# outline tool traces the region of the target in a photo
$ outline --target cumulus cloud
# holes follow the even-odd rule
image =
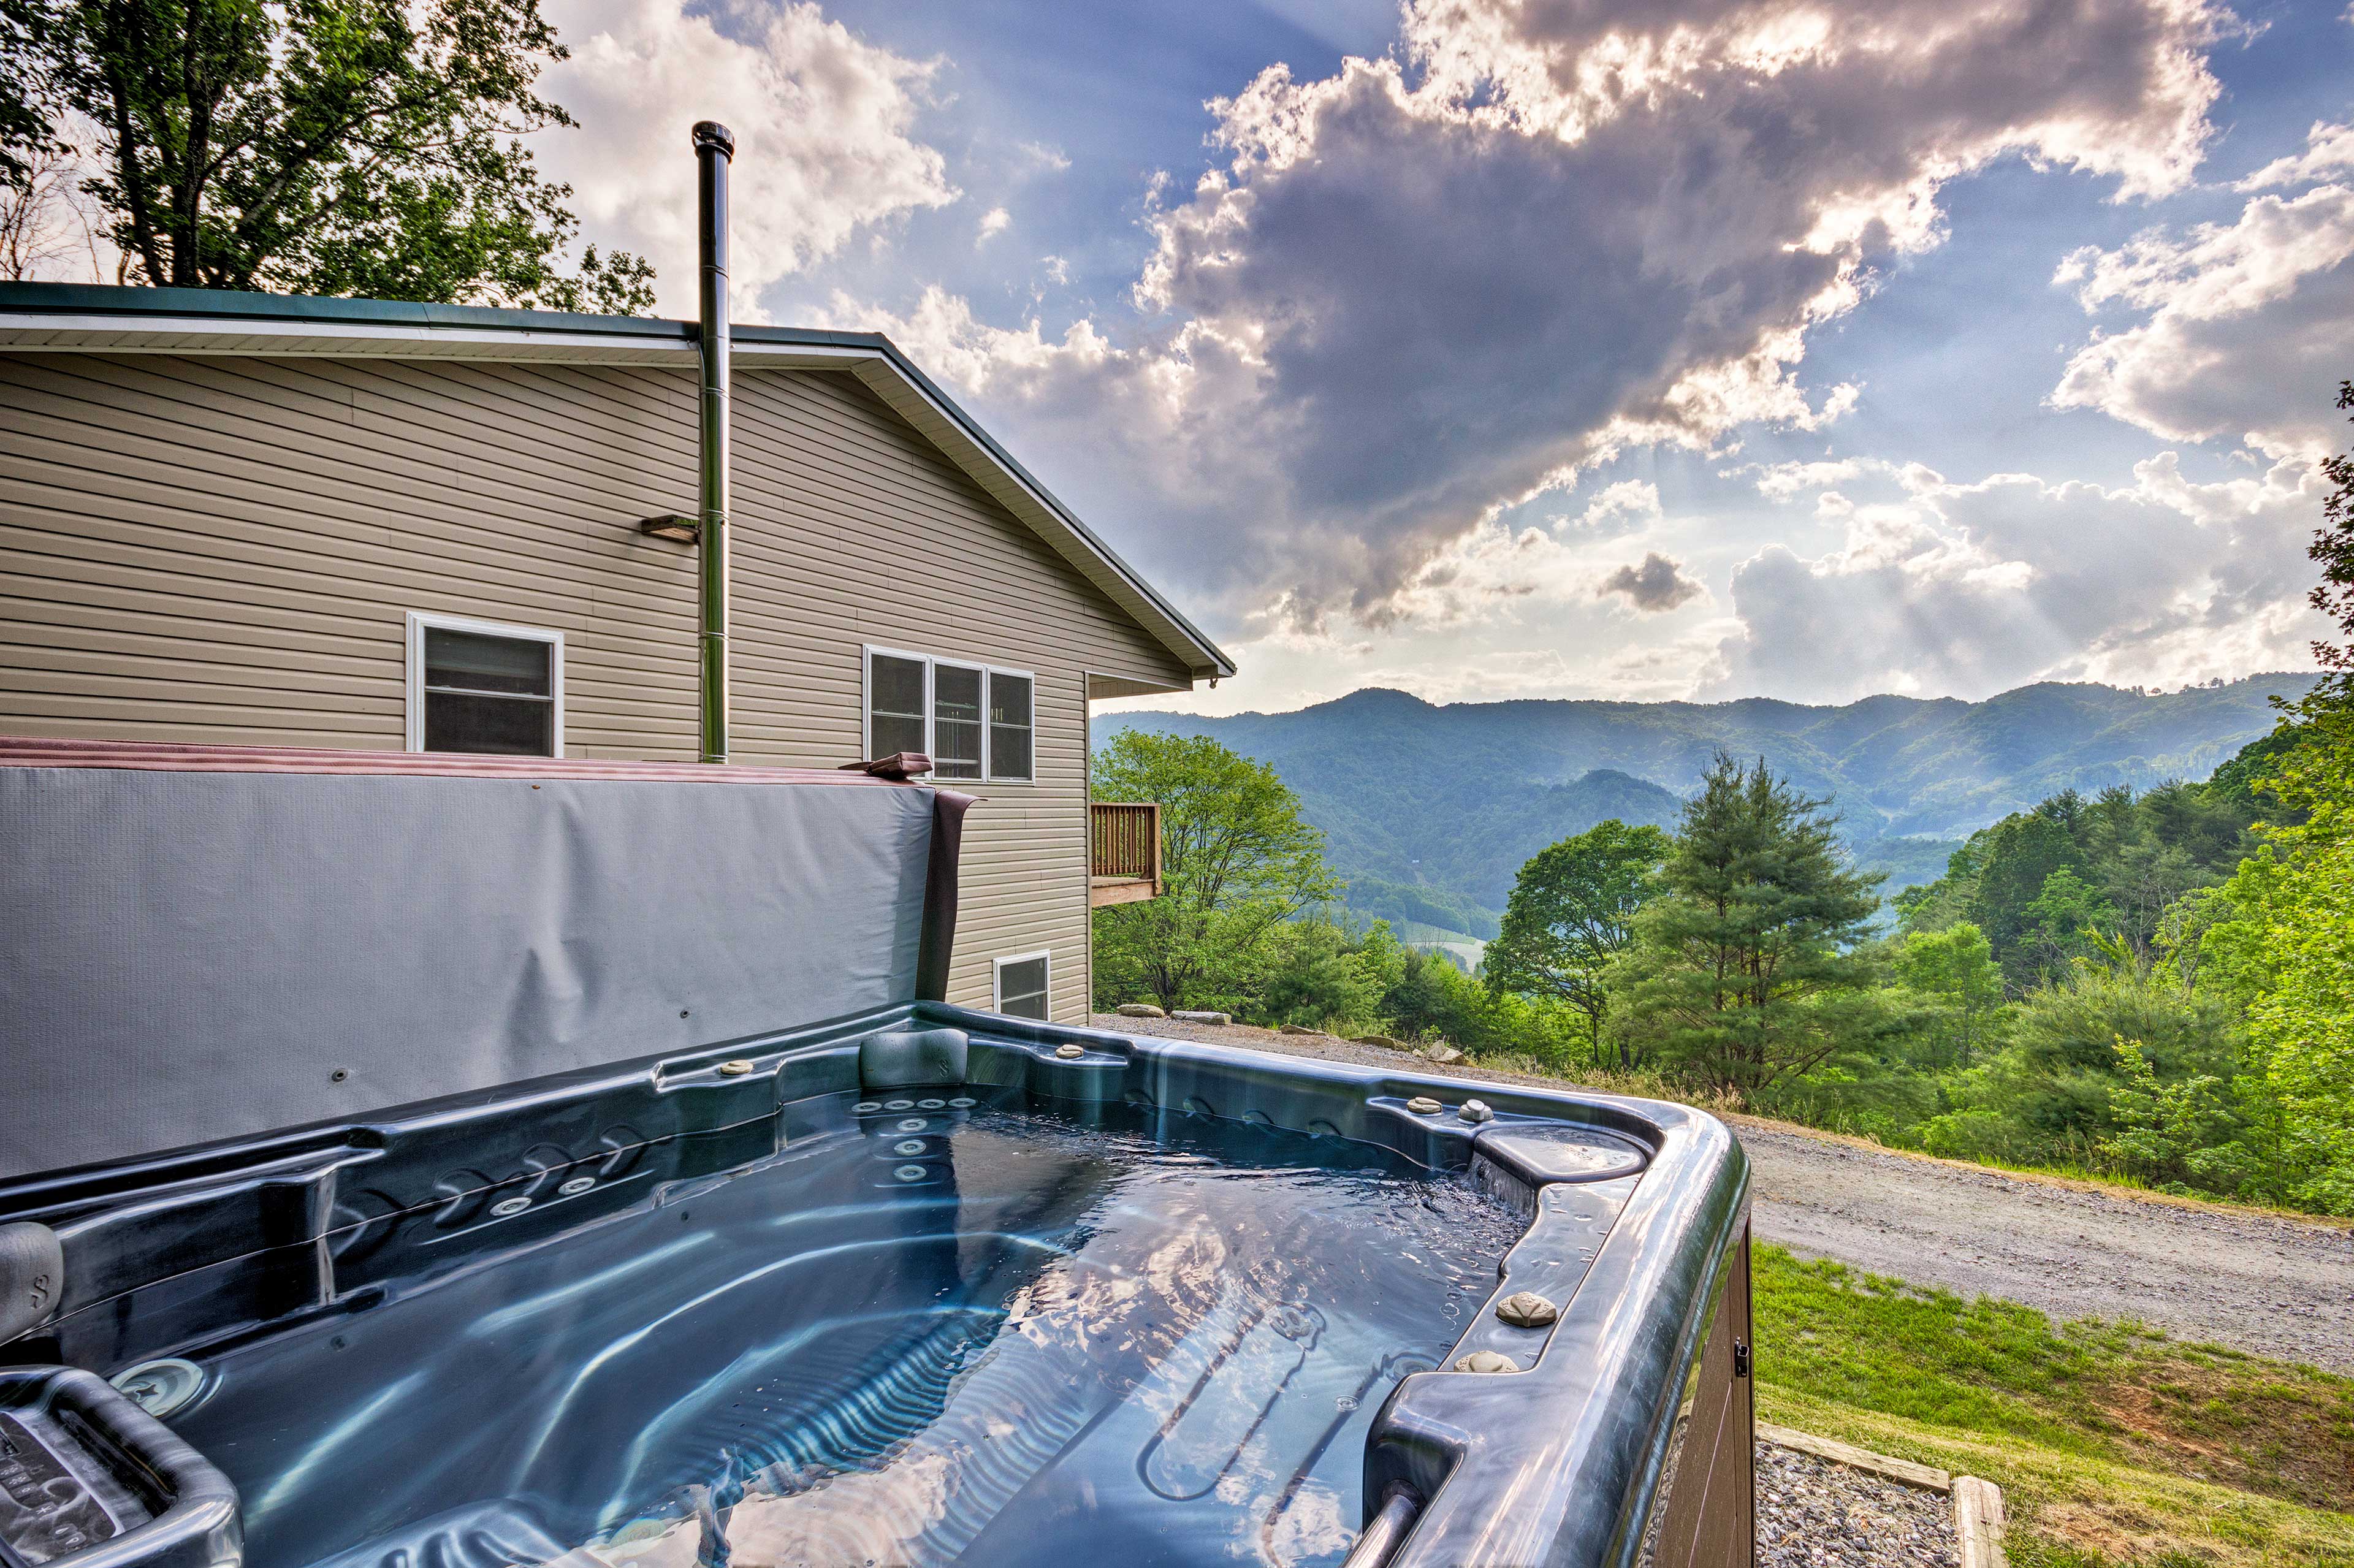
[[[2059,408],[2093,408],[2174,441],[2232,439],[2272,457],[2320,455],[2342,435],[2332,393],[2346,371],[2343,349],[2354,328],[2354,185],[2326,178],[2354,172],[2354,127],[2321,123],[2312,129],[2305,153],[2275,161],[2240,185],[2253,195],[2233,221],[2201,225],[2181,233],[2152,229],[2112,251],[2091,247],[2068,257],[2055,281],[2074,285],[2087,312],[2120,307],[2141,319],[2120,332],[2099,334],[2073,355],[2051,400]]]
[[[1029,445],[1065,454],[1056,483],[1091,514],[1137,518],[1147,562],[1243,606],[1283,601],[1310,625],[1334,612],[1371,622],[1395,616],[1426,566],[1501,511],[1571,482],[1596,461],[1640,443],[1712,450],[1746,424],[1817,429],[1855,404],[1854,387],[1808,387],[1799,376],[1810,330],[1854,306],[1884,260],[1938,242],[1942,184],[2007,154],[2106,176],[2120,197],[2179,189],[2199,160],[2216,90],[2202,52],[2229,17],[2205,0],[2085,0],[2061,9],[2015,0],[1906,0],[1833,10],[1811,1],[1416,0],[1395,52],[1305,80],[1278,65],[1213,108],[1221,164],[1151,212],[1157,245],[1133,291],[1145,325],[995,326],[948,296],[859,315],[899,337]]]
[[[1605,578],[1597,589],[1597,598],[1623,594],[1635,609],[1647,614],[1669,611],[1702,596],[1706,590],[1700,583],[1684,575],[1681,563],[1655,552],[1648,552],[1639,565],[1623,566]]]
[[[732,273],[739,319],[759,319],[755,302],[761,288],[837,252],[859,231],[959,199],[940,154],[916,138],[915,125],[939,64],[908,59],[862,39],[808,3],[775,7],[737,0],[688,9],[681,0],[558,0],[547,12],[572,49],[572,59],[547,71],[542,86],[580,121],[580,128],[543,132],[535,150],[549,175],[572,183],[587,238],[647,256],[658,268],[658,309],[673,315],[694,314],[695,190],[689,132],[693,122],[712,118],[730,126],[738,139],[732,180]]]
[[[1656,485],[1649,481],[1628,481],[1613,482],[1595,494],[1573,525],[1586,533],[1616,535],[1655,524],[1663,517],[1662,503]]]
[[[1910,493],[1940,488],[1946,482],[1940,473],[1918,462],[1899,463],[1882,458],[1851,458],[1748,465],[1719,471],[1722,478],[1751,477],[1759,493],[1771,499],[1787,500],[1810,490],[1819,490],[1869,475],[1886,480]]]
[[[2330,175],[2354,172],[2354,126],[2323,122],[2316,122],[2309,132],[2306,150],[2273,161],[2233,186],[2240,191],[2265,190],[2310,183]]]
[[[975,243],[977,249],[986,245],[988,241],[1011,226],[1012,218],[1010,212],[1002,207],[996,207],[985,213],[980,221]]]
[[[2309,571],[2302,551],[2325,486],[2316,468],[2292,458],[2260,474],[2209,484],[2190,481],[2172,452],[2137,465],[2134,485],[2112,489],[2004,473],[1973,483],[1953,483],[1916,467],[1880,464],[1879,484],[1896,499],[1850,502],[1841,546],[1808,560],[1779,543],[1761,549],[1734,570],[1731,588],[1739,629],[1724,639],[1719,693],[1839,702],[1876,692],[1925,690],[1978,697],[2039,678],[2174,683],[2302,665],[2317,619],[2302,603]]]

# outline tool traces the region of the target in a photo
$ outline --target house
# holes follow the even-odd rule
[[[697,330],[680,322],[190,291],[0,284],[0,734],[694,760],[698,738]],[[1089,906],[1153,893],[1158,836],[1149,804],[1091,814],[1087,797],[1088,705],[1233,674],[1233,663],[882,336],[750,325],[734,329],[730,761],[829,768],[907,749],[935,758],[934,779],[983,798],[968,819],[953,1001],[1071,1022],[1087,1010]]]

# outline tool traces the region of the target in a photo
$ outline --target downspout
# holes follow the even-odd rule
[[[709,121],[695,123],[692,137],[698,159],[699,342],[700,376],[699,514],[700,750],[703,763],[724,764],[728,761],[729,663],[728,660],[729,579],[726,529],[729,508],[729,399],[730,396],[727,249],[727,175],[736,140],[726,127]]]

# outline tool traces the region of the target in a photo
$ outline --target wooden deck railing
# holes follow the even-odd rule
[[[1160,804],[1149,802],[1091,802],[1090,807],[1090,907],[1097,907],[1156,897],[1161,892]]]

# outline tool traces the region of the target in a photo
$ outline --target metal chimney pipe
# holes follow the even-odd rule
[[[730,391],[727,246],[727,175],[736,141],[726,127],[707,120],[693,126],[693,140],[698,159],[699,342],[700,375],[699,518],[700,747],[702,762],[724,765],[728,760],[729,662],[728,658],[729,581],[726,526],[730,506],[729,410]]]

